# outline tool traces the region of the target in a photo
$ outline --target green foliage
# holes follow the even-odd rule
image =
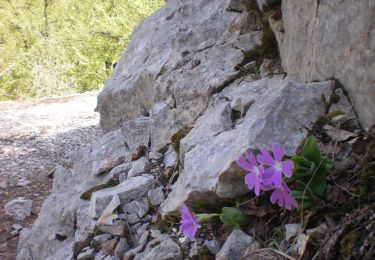
[[[367,196],[371,193],[373,192],[373,188],[375,185],[375,165],[371,165],[363,170],[361,173],[361,177],[359,193],[360,197],[363,198]]]
[[[180,141],[190,132],[191,128],[187,127],[185,127],[181,129],[176,133],[172,136],[171,141],[172,141],[172,145],[175,151],[179,154],[180,150]]]
[[[256,60],[258,66],[254,69],[258,69],[259,67],[262,63],[264,59],[269,59],[274,60],[275,58],[276,60],[279,55],[278,45],[276,37],[274,33],[270,27],[266,26],[263,30],[261,42],[261,44],[256,46],[251,50],[246,52],[244,52],[244,59],[240,66],[241,67],[248,63],[248,62]]]
[[[40,1],[20,0],[0,0],[0,100],[65,94],[73,92],[81,92],[100,88],[111,73],[129,39],[133,28],[143,19],[165,2],[161,0],[109,1],[47,0]]]
[[[222,212],[220,216],[221,221],[225,224],[238,228],[242,225],[246,223],[247,218],[245,213],[244,213],[240,210],[236,208],[230,207],[223,207],[222,210]]]
[[[324,197],[327,186],[326,175],[332,166],[332,161],[321,155],[317,141],[314,136],[309,136],[303,147],[301,155],[292,157],[292,160],[295,165],[293,172],[293,177],[287,181],[291,183],[295,183],[295,188],[292,192],[293,197],[297,200],[302,209],[306,209],[310,208],[318,203],[320,198]]]

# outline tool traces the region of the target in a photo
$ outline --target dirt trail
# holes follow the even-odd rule
[[[55,167],[62,164],[69,166],[74,159],[74,155],[80,149],[96,140],[101,134],[98,124],[99,116],[95,111],[97,91],[63,97],[49,98],[27,101],[14,101],[0,102],[0,260],[15,259],[18,235],[11,235],[13,224],[20,224],[24,227],[31,225],[36,218],[43,201],[48,195],[51,188],[52,180],[48,175],[52,173]],[[21,222],[5,215],[4,204],[18,197],[23,197],[33,200],[33,214]]]

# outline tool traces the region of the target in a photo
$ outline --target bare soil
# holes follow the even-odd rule
[[[53,179],[53,172],[57,165],[68,165],[73,163],[75,154],[82,148],[95,141],[102,134],[98,125],[99,116],[95,111],[97,91],[89,93],[25,101],[0,102],[0,259],[5,260],[15,259],[19,235],[11,235],[13,224],[21,224],[24,228],[32,225],[37,216],[45,198],[49,195]],[[5,204],[18,197],[23,197],[33,200],[32,215],[23,221],[17,221],[5,214],[4,208]]]

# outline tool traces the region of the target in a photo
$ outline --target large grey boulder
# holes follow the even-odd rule
[[[202,202],[211,203],[220,198],[233,198],[248,191],[244,181],[244,172],[237,166],[236,161],[248,149],[259,149],[263,147],[270,148],[272,143],[276,142],[282,145],[288,155],[293,155],[309,133],[305,128],[311,128],[320,116],[325,115],[325,106],[321,100],[323,94],[328,100],[332,92],[331,81],[319,83],[298,84],[276,79],[263,79],[255,82],[247,82],[243,80],[236,81],[221,93],[202,117],[198,119],[195,126],[181,142],[181,148],[182,172],[167,199],[162,203],[160,212],[165,215],[178,210],[183,201],[187,200],[191,203]],[[232,114],[230,104],[235,99],[239,99],[241,103],[248,107],[243,113],[243,118],[236,119],[236,113]],[[237,96],[233,93],[245,93]]]
[[[282,21],[271,20],[271,24],[278,39],[282,63],[290,79],[303,82],[317,80],[325,80],[331,77],[337,78],[348,92],[363,127],[369,127],[375,123],[375,41],[375,1],[371,0],[326,0],[322,1],[310,0],[303,1],[297,0],[282,0]]]
[[[152,123],[151,129],[152,133],[151,141],[152,146],[158,149],[162,148],[172,135],[182,127],[193,123],[199,115],[203,113],[212,94],[219,91],[239,74],[238,66],[244,59],[243,51],[248,51],[260,42],[261,32],[251,32],[245,18],[247,14],[229,10],[231,0],[212,0],[184,1],[170,0],[159,10],[141,24],[132,35],[132,39],[120,61],[99,96],[97,109],[101,115],[101,125],[104,131],[108,131],[121,127],[123,123],[138,117],[151,115]]]

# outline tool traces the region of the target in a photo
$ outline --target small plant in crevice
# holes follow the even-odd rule
[[[322,155],[319,149],[318,142],[314,136],[309,136],[305,142],[301,154],[293,157],[292,160],[296,166],[293,171],[293,177],[287,183],[293,183],[295,187],[292,192],[293,197],[298,201],[301,208],[299,209],[308,209],[318,204],[321,198],[325,196],[327,185],[326,175],[332,166],[332,161]]]
[[[188,127],[183,127],[173,135],[171,139],[172,143],[172,145],[176,153],[179,154],[180,152],[180,141],[189,133],[192,128]]]
[[[200,223],[207,222],[211,220],[212,218],[219,217],[222,222],[227,225],[236,228],[240,228],[241,225],[245,224],[247,220],[247,216],[240,210],[236,208],[232,207],[223,207],[221,213],[215,213],[209,214],[205,213],[201,214],[193,214],[189,208],[184,204],[183,204],[181,209],[181,213],[182,219],[180,223],[180,230],[185,236],[191,240],[193,240],[197,231],[200,227]]]

